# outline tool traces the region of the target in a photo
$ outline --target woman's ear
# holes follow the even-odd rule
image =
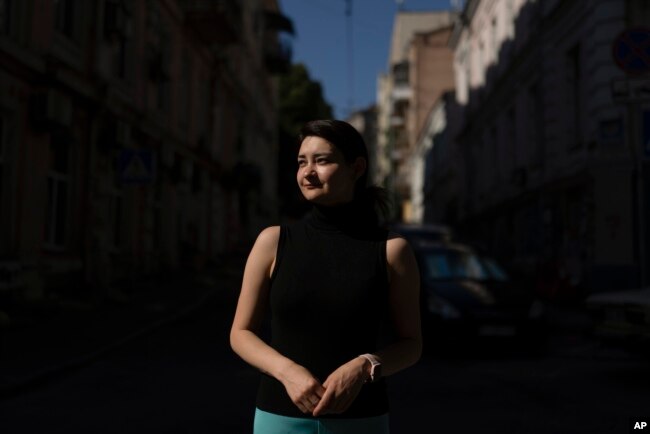
[[[357,180],[366,172],[367,168],[367,162],[365,158],[361,157],[357,157],[355,161],[353,162],[352,166],[355,176],[355,180]]]

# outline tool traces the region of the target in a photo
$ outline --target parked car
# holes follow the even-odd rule
[[[410,242],[417,242],[422,240],[433,241],[442,241],[447,242],[451,240],[452,234],[452,230],[448,226],[432,224],[411,224],[401,223],[392,225],[391,229],[395,232],[401,235]]]
[[[487,337],[493,338],[504,337],[523,339],[534,345],[541,344],[540,339],[544,337],[545,323],[545,309],[543,303],[535,298],[532,292],[516,284],[494,259],[484,254],[479,254],[469,246],[456,243],[434,242],[422,240],[411,242],[420,268],[422,293],[421,298],[423,325],[423,332],[426,338],[433,337],[437,339],[454,340],[466,338]]]
[[[588,296],[585,301],[587,309],[594,322],[594,333],[601,338],[610,342],[623,344],[630,349],[647,349],[650,342],[650,288],[598,293]]]

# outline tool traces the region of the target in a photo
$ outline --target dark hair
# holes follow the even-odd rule
[[[353,201],[358,201],[372,209],[378,219],[388,217],[389,207],[388,196],[384,188],[378,186],[368,185],[369,159],[367,146],[361,134],[349,123],[339,120],[315,120],[307,123],[301,128],[299,136],[299,144],[308,136],[313,136],[323,138],[337,148],[343,155],[346,161],[351,165],[359,156],[366,160],[366,170],[356,182]]]

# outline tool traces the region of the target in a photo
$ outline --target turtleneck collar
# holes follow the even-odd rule
[[[366,231],[376,228],[376,218],[373,211],[357,201],[352,201],[343,204],[330,206],[314,205],[308,220],[311,225],[317,229],[329,231],[357,233]]]

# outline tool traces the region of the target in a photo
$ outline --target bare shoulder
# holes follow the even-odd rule
[[[270,226],[260,232],[251,251],[251,256],[257,259],[267,259],[272,261],[275,257],[280,235],[280,226]]]
[[[268,270],[272,269],[275,262],[275,258],[280,235],[280,226],[270,226],[260,232],[249,254],[247,262],[247,268],[267,274]]]
[[[412,252],[411,248],[407,240],[397,233],[393,232],[389,232],[387,240],[386,250],[388,263],[391,263],[404,255],[408,255]]]
[[[278,245],[280,234],[280,226],[269,226],[261,231],[257,238],[256,243],[263,247],[273,247]]]

